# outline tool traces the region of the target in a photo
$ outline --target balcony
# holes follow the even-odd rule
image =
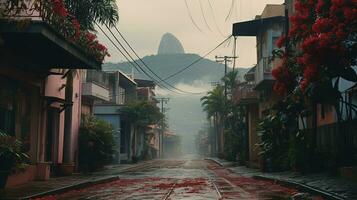
[[[265,57],[260,59],[257,66],[256,65],[255,74],[255,79],[256,85],[255,89],[259,90],[267,87],[271,87],[274,82],[275,79],[273,77],[271,72],[273,68],[277,65],[279,61],[275,60],[271,60],[271,57]]]
[[[235,91],[233,95],[233,100],[235,104],[244,105],[258,103],[259,99],[259,94],[258,92],[254,90],[255,86],[255,84],[248,83],[244,82],[246,83],[240,83]]]
[[[109,101],[109,83],[108,76],[104,71],[87,70],[87,72],[84,78],[82,85],[82,96],[89,99],[94,100],[98,100]]]
[[[74,33],[72,26],[68,25],[69,17],[62,20],[57,17],[53,12],[51,1],[43,0],[22,0],[16,1],[0,0],[0,9],[2,12],[2,16],[0,19],[0,36],[3,41],[0,47],[0,65],[15,67],[26,69],[36,69],[47,70],[53,68],[78,69],[100,69],[102,62],[96,58],[96,50],[92,50],[76,42],[70,40]]]

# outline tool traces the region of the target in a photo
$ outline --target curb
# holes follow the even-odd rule
[[[319,195],[329,200],[348,200],[347,198],[343,197],[340,196],[326,191],[300,183],[294,181],[290,181],[282,179],[264,176],[265,175],[253,175],[253,178],[264,180],[268,180],[276,182],[280,184],[292,187],[294,187],[302,191],[304,191],[310,193]],[[223,167],[225,167],[224,165],[217,160],[212,158],[206,158],[203,160],[209,160],[214,162]],[[235,172],[233,171],[232,171],[233,173]]]
[[[72,190],[79,189],[86,187],[91,186],[98,184],[110,182],[119,179],[119,176],[110,176],[112,177],[108,177],[94,180],[85,181],[75,184],[59,188],[58,188],[43,192],[28,196],[20,198],[18,199],[21,200],[26,200],[38,198],[46,196],[51,195],[62,193]]]
[[[327,199],[332,200],[348,200],[348,199],[332,193],[318,189],[318,188],[313,187],[300,183],[294,181],[290,181],[276,178],[264,176],[265,175],[256,175],[252,177],[255,178],[263,180],[268,180],[276,182],[283,185],[294,187],[302,191],[304,191],[310,193],[319,195]]]
[[[113,181],[120,179],[120,177],[118,176],[110,176],[103,178],[93,179],[87,180],[82,182],[67,186],[50,190],[31,195],[23,197],[17,198],[20,200],[27,200],[44,197],[45,196],[59,194],[67,192],[67,191],[79,189],[86,187],[91,186],[98,184],[105,183]],[[120,170],[120,173],[122,173],[141,166],[142,165],[144,165],[149,163],[151,162],[145,163],[146,162],[136,165],[138,166],[133,166]]]
[[[224,167],[224,165],[215,159],[211,158],[204,158],[204,160],[207,160],[212,161],[219,165],[219,166]]]

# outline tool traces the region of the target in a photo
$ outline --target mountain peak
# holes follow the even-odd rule
[[[169,33],[165,33],[162,37],[160,43],[158,51],[158,55],[177,54],[185,54],[184,49],[181,43],[173,34]]]

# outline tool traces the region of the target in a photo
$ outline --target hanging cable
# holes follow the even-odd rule
[[[210,1],[211,0],[208,0],[209,6],[213,17],[214,23],[218,31],[223,38],[224,38],[228,37],[224,35],[219,26],[217,22],[214,10],[212,5]]]
[[[169,90],[170,91],[178,94],[182,94],[171,89],[161,85],[146,72],[141,68],[142,67],[135,62],[135,59],[133,63],[128,57],[115,43],[101,27],[96,23],[96,24],[101,31],[106,37],[120,53],[129,63],[131,65],[139,72],[141,71],[146,75],[160,87],[160,88]]]
[[[164,80],[151,69],[142,59],[136,52],[134,49],[127,40],[124,36],[118,29],[118,28],[114,26],[114,28],[126,44],[131,50],[142,64],[155,76],[162,82],[171,87],[181,92],[192,94],[201,94],[206,92],[201,92],[195,93],[197,92],[192,92],[184,91],[171,85],[171,84]]]
[[[232,0],[231,6],[228,14],[225,19],[225,21],[228,21],[228,18],[229,20],[232,15],[234,9],[235,1],[236,0]]]
[[[236,64],[236,60],[237,56],[236,58],[237,50],[237,38],[238,37],[234,36],[234,40],[233,53],[233,73],[235,70]]]
[[[232,36],[227,37],[224,41],[219,44],[214,48],[203,56],[198,59],[197,59],[189,65],[174,73],[170,75],[163,79],[163,80],[167,80],[183,72],[194,65],[202,60],[212,53],[214,51],[227,42]]]
[[[190,10],[188,5],[187,0],[184,1],[188,12],[189,16],[191,20],[191,21],[196,28],[202,33],[203,33],[203,32],[199,26],[198,26],[193,17]]]
[[[208,29],[208,30],[212,31],[212,30],[209,25],[207,20],[206,19],[206,18],[203,7],[202,2],[203,1],[199,0],[200,9],[205,23]]]

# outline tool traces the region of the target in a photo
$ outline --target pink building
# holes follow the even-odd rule
[[[0,130],[7,134],[15,137],[23,143],[22,150],[30,156],[29,165],[24,171],[13,174],[8,178],[6,188],[33,180],[47,180],[50,176],[61,175],[66,175],[72,172],[75,168],[77,157],[77,143],[81,112],[81,73],[80,69],[101,69],[101,63],[81,48],[69,41],[56,29],[51,26],[48,19],[44,21],[41,15],[36,18],[31,15],[25,26],[16,17],[8,16],[13,20],[11,24],[4,20],[0,21]],[[34,11],[33,15],[39,14]]]

